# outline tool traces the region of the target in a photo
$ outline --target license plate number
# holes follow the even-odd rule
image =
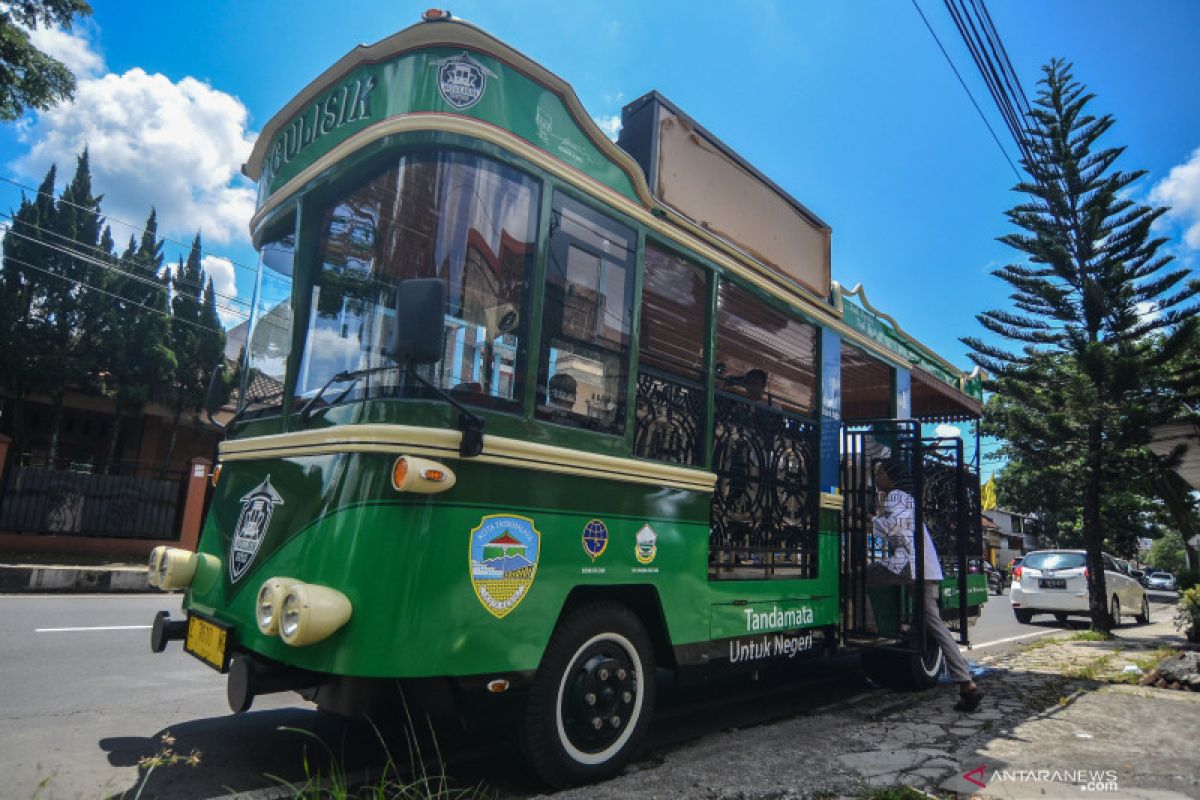
[[[1039,588],[1056,589],[1066,589],[1066,579],[1039,579]]]
[[[229,628],[194,614],[189,614],[184,649],[205,663],[222,673],[227,672],[229,663]]]

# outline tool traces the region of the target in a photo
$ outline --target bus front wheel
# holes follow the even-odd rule
[[[642,623],[628,608],[615,603],[598,603],[575,610],[563,619],[553,633],[530,689],[520,737],[525,755],[539,775],[552,786],[563,786],[599,780],[614,774],[632,757],[647,729],[655,701],[655,667],[653,647]]]

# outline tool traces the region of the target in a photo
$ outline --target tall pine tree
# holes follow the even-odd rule
[[[107,462],[110,471],[117,468],[126,415],[139,413],[148,402],[166,400],[166,389],[173,377],[177,362],[171,347],[168,291],[161,278],[162,242],[158,239],[156,211],[151,210],[140,240],[133,236],[120,260],[120,268],[125,274],[114,276],[113,285],[121,299],[114,306],[115,321],[109,327],[113,332],[107,348],[111,394],[115,402],[115,419],[110,434]]]
[[[1022,347],[1019,353],[971,337],[963,340],[973,351],[972,360],[993,374],[992,390],[1017,399],[1023,408],[1008,444],[1021,456],[1034,457],[1035,451],[1057,452],[1062,460],[1080,463],[1082,537],[1086,546],[1092,628],[1105,632],[1115,623],[1104,577],[1102,503],[1104,495],[1145,449],[1150,426],[1176,413],[1168,367],[1190,338],[1199,308],[1193,303],[1200,284],[1183,285],[1187,270],[1166,270],[1172,258],[1159,252],[1164,240],[1151,237],[1151,225],[1166,209],[1141,206],[1121,194],[1145,171],[1123,172],[1113,167],[1124,148],[1101,147],[1099,140],[1114,124],[1112,115],[1094,116],[1085,110],[1094,97],[1074,80],[1068,65],[1056,59],[1046,66],[1027,135],[1031,157],[1022,161],[1032,180],[1015,187],[1029,198],[1009,211],[1008,218],[1019,230],[1000,239],[1026,256],[1026,263],[1012,264],[993,273],[1011,285],[1014,310],[992,310],[977,317],[987,330]]]
[[[54,200],[56,167],[52,164],[32,199],[23,197],[20,207],[13,216],[13,223],[5,238],[2,283],[4,293],[0,300],[0,386],[12,397],[14,445],[15,452],[23,452],[28,446],[25,422],[27,397],[34,394],[45,393],[48,387],[41,370],[41,345],[48,335],[46,314],[52,282],[58,281],[46,259],[46,250],[42,243],[44,231],[53,230],[58,212]]]
[[[172,385],[173,423],[166,458],[167,463],[172,458],[176,444],[179,424],[184,411],[196,411],[202,403],[209,378],[212,374],[214,349],[218,359],[224,346],[224,333],[216,313],[215,294],[211,281],[206,279],[202,265],[201,235],[197,233],[185,262],[181,259],[175,271],[169,275],[172,297],[171,341],[176,361]]]

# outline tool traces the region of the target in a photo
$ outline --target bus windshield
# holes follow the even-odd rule
[[[460,152],[407,154],[333,203],[324,214],[319,245],[321,267],[313,286],[306,342],[296,388],[297,397],[310,398],[337,373],[389,366],[384,350],[390,338],[397,284],[408,278],[440,277],[447,282],[446,336],[442,360],[424,369],[424,377],[468,403],[515,411],[523,393],[529,298],[537,240],[539,184],[521,173],[492,160]],[[379,371],[344,391],[336,382],[324,396],[335,401],[422,396],[420,386],[404,379],[399,368]]]

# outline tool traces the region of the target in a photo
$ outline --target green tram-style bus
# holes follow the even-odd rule
[[[401,693],[406,701],[468,710],[509,709],[524,755],[552,785],[609,776],[631,757],[649,724],[660,676],[701,682],[717,671],[783,669],[840,647],[862,648],[867,672],[884,683],[930,686],[942,664],[907,589],[866,587],[866,566],[886,549],[868,534],[876,502],[871,469],[880,458],[906,458],[915,477],[918,516],[933,533],[943,562],[942,612],[963,641],[987,594],[982,575],[968,575],[967,557],[979,555],[978,468],[964,462],[962,440],[925,436],[938,423],[977,425],[983,376],[963,374],[905,334],[893,320],[830,280],[830,227],[655,92],[626,106],[619,141],[606,139],[565,82],[489,35],[442,12],[427,12],[423,21],[376,44],[356,48],[309,85],[264,128],[245,171],[260,187],[251,233],[261,256],[236,417],[228,423],[198,553],[158,547],[151,556],[152,583],[185,592],[183,620],[160,611],[151,634],[155,652],[171,641],[228,677],[229,704],[241,712],[261,693],[289,690],[338,713],[364,713]],[[865,625],[868,595],[876,624]]]

